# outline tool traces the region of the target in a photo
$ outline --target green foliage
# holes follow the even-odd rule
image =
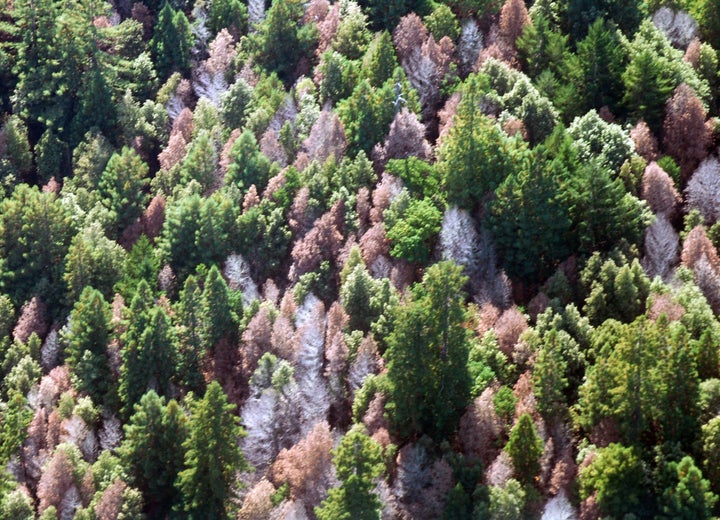
[[[188,147],[186,155],[180,168],[180,173],[182,184],[186,184],[193,180],[199,184],[203,193],[211,187],[215,180],[215,174],[217,166],[218,156],[210,131],[205,129],[201,129]]]
[[[392,31],[397,25],[400,19],[408,13],[413,12],[421,16],[425,14],[429,10],[430,2],[427,0],[360,0],[358,3],[363,7],[368,14],[373,30],[385,30]]]
[[[126,253],[118,244],[105,236],[99,224],[93,223],[75,236],[70,245],[66,259],[65,272],[63,278],[67,285],[68,289],[67,301],[71,303],[77,300],[85,286],[91,286],[100,291],[107,300],[112,298],[114,284],[123,277],[126,260]]]
[[[582,278],[588,288],[589,295],[586,299],[584,309],[590,322],[595,325],[599,325],[608,319],[613,318],[627,323],[631,322],[645,311],[647,298],[649,294],[650,282],[636,258],[629,264],[610,259],[603,262],[600,254],[595,254],[588,262],[582,274]]]
[[[223,121],[228,128],[242,128],[251,108],[252,96],[252,89],[244,79],[238,78],[230,87],[226,93],[224,93],[221,99],[220,112]]]
[[[570,208],[562,196],[562,189],[566,181],[566,172],[559,161],[546,162],[541,151],[536,158],[528,159],[518,171],[509,175],[495,191],[495,196],[489,204],[488,223],[499,248],[504,266],[509,275],[528,282],[544,279],[552,273],[559,262],[571,252],[570,229]]]
[[[485,515],[481,514],[479,518],[487,517],[493,520],[514,520],[522,517],[522,513],[526,503],[526,492],[520,482],[511,478],[505,483],[504,487],[496,486],[490,486],[489,491],[489,510]]]
[[[532,485],[539,474],[540,470],[540,457],[543,451],[543,444],[537,433],[535,426],[530,415],[526,413],[521,415],[516,424],[511,431],[508,442],[504,449],[510,457],[513,463],[514,471],[520,482],[526,485]]]
[[[385,468],[383,461],[382,448],[364,432],[364,428],[356,426],[349,431],[342,439],[339,446],[333,451],[333,460],[338,478],[341,482],[340,486],[329,491],[328,498],[315,510],[318,520],[373,520],[378,518],[382,504],[374,492],[375,480],[381,475]]]
[[[675,477],[676,485],[665,489],[660,500],[660,508],[665,518],[711,518],[714,506],[718,499],[717,495],[710,491],[710,483],[705,479],[691,457],[685,455],[679,463],[675,462],[669,463],[667,469]]]
[[[226,186],[235,185],[246,190],[252,185],[256,186],[258,192],[262,192],[265,188],[269,179],[276,171],[267,157],[261,153],[254,134],[246,129],[231,146],[229,157],[231,161],[228,167],[225,182]]]
[[[6,495],[0,501],[0,519],[5,520],[33,520],[35,517],[31,501],[29,497],[19,489]]]
[[[67,362],[71,369],[76,390],[88,394],[95,403],[109,405],[114,403],[114,391],[107,349],[109,341],[110,319],[110,311],[109,306],[100,292],[87,285],[82,292],[79,299],[75,304],[69,318],[69,327],[64,335]]]
[[[364,79],[367,79],[371,86],[378,88],[391,78],[394,70],[398,67],[398,63],[390,34],[388,31],[383,31],[377,34],[368,47],[362,60],[362,65],[360,73]]]
[[[670,43],[649,19],[643,22],[633,40],[622,39],[629,56],[629,64],[622,75],[625,91],[623,102],[632,116],[636,118],[643,118],[656,135],[660,133],[663,119],[665,103],[679,83],[687,83],[706,104],[709,98],[709,86],[705,81],[699,78],[697,73],[690,64],[682,60],[682,51],[673,48]]]
[[[471,210],[476,208],[487,192],[496,189],[508,175],[517,170],[517,157],[522,154],[523,148],[517,141],[511,140],[499,129],[495,123],[480,112],[479,107],[483,77],[474,75],[467,81],[454,124],[444,138],[438,152],[437,171],[441,174],[449,203]]]
[[[203,357],[208,346],[204,340],[203,331],[203,306],[202,293],[194,275],[189,275],[186,280],[180,295],[177,307],[177,317],[179,322],[178,335],[179,340],[178,349],[179,366],[177,370],[179,379],[185,388],[200,393],[204,392],[205,383],[201,369]]]
[[[128,147],[123,147],[119,153],[114,153],[109,160],[98,182],[98,190],[104,204],[112,214],[115,227],[115,233],[119,233],[126,227],[134,222],[141,214],[148,199],[145,189],[149,183],[148,174],[148,167],[134,150]]]
[[[620,126],[603,121],[594,109],[583,116],[575,119],[568,129],[568,134],[573,138],[578,157],[581,164],[586,164],[595,159],[599,167],[606,168],[613,172],[618,172],[625,161],[629,159],[634,150],[634,146],[629,136]]]
[[[708,478],[712,484],[713,491],[717,494],[720,489],[720,417],[715,417],[706,424],[702,426],[702,452],[703,458],[702,465]]]
[[[202,321],[201,336],[208,347],[212,348],[216,342],[234,331],[235,318],[231,311],[229,290],[217,266],[213,265],[208,272],[204,282],[204,288],[202,298]]]
[[[510,421],[514,415],[517,402],[517,399],[514,395],[511,388],[507,386],[501,386],[495,394],[493,398],[493,405],[495,413],[506,423]]]
[[[534,392],[538,403],[538,408],[540,412],[547,416],[557,415],[562,411],[566,401],[564,393],[568,385],[568,380],[565,376],[567,369],[567,363],[563,355],[561,342],[562,334],[553,328],[544,338],[537,355],[533,371]]]
[[[15,456],[25,440],[27,436],[27,429],[32,419],[34,414],[26,399],[22,394],[15,392],[9,398],[7,402],[2,404],[0,408],[0,461],[4,466],[10,461],[11,457]]]
[[[194,40],[188,19],[182,11],[173,9],[170,3],[166,1],[159,12],[152,39],[149,44],[155,66],[161,80],[167,79],[173,72],[178,71],[185,75],[189,72],[191,52]]]
[[[567,23],[570,28],[570,32],[577,41],[587,34],[589,26],[597,19],[612,21],[624,34],[633,34],[640,24],[645,13],[643,2],[639,0],[624,1],[618,0],[569,0],[567,11]]]
[[[373,88],[368,80],[361,80],[353,91],[350,97],[342,101],[338,106],[337,112],[345,128],[349,145],[349,153],[354,156],[361,151],[369,154],[376,143],[381,141],[387,132],[394,116],[394,104],[395,97],[392,80],[388,80],[379,88]]]
[[[402,179],[410,192],[428,200],[437,200],[442,197],[441,186],[442,180],[437,170],[433,165],[426,162],[415,157],[410,157],[406,159],[391,159],[386,166],[386,171]]]
[[[302,24],[303,6],[299,0],[285,0],[272,3],[266,14],[265,20],[259,26],[257,32],[253,35],[248,40],[256,61],[265,67],[268,72],[275,72],[282,81],[289,85],[295,78],[295,70],[301,58],[309,56],[314,48],[317,37],[317,30],[314,24]]]
[[[648,488],[644,466],[636,450],[613,442],[608,447],[597,450],[590,465],[582,469],[579,474],[580,494],[583,499],[594,493],[601,512],[616,518],[622,518],[626,515],[631,514],[642,517],[650,513],[648,503]]]
[[[228,503],[232,481],[235,472],[249,469],[237,443],[238,439],[246,435],[233,411],[235,406],[228,403],[225,395],[217,382],[213,381],[208,387],[203,399],[192,402],[188,427],[188,435],[182,446],[185,451],[184,468],[179,474],[176,483],[177,489],[182,493],[184,501],[183,510],[190,518],[217,519],[229,518]]]
[[[134,412],[125,426],[125,438],[118,451],[123,467],[130,477],[129,482],[143,493],[147,509],[160,516],[167,514],[180,498],[178,491],[172,486],[183,464],[184,444],[187,436],[187,416],[173,399],[166,406],[164,399],[151,390],[143,395],[138,403],[134,405]]]
[[[431,14],[426,17],[424,21],[426,26],[436,41],[439,42],[442,38],[446,36],[451,40],[456,41],[460,34],[460,27],[457,18],[449,7],[445,3],[440,3],[435,6]]]
[[[239,35],[247,32],[247,22],[248,14],[246,5],[238,0],[211,0],[208,11],[208,27],[213,34],[216,34],[223,29],[228,29],[237,41]]]
[[[437,207],[426,199],[412,200],[401,216],[387,231],[387,237],[392,244],[390,252],[392,256],[420,264],[424,264],[428,262],[435,238],[440,230],[442,219],[442,214]]]
[[[169,318],[163,308],[155,306],[150,309],[143,309],[145,316],[134,315],[130,317],[141,322],[133,325],[130,333],[126,333],[126,341],[122,355],[123,361],[120,372],[120,383],[119,392],[125,415],[129,416],[134,406],[149,389],[153,389],[161,395],[171,395],[171,382],[177,370],[177,339]],[[141,323],[146,324],[143,328],[137,327]],[[135,306],[135,311],[140,310]]]
[[[470,379],[466,368],[468,356],[469,332],[463,325],[467,318],[462,291],[465,281],[460,269],[451,262],[441,262],[430,267],[425,273],[422,284],[415,285],[412,290],[412,298],[396,310],[394,328],[387,340],[388,348],[385,354],[387,365],[387,375],[391,389],[387,407],[391,422],[398,435],[403,438],[413,438],[424,433],[439,440],[453,430],[469,399]]]
[[[5,290],[18,308],[34,295],[39,295],[50,308],[59,306],[65,292],[63,278],[65,259],[71,239],[75,231],[75,226],[68,207],[58,200],[54,193],[42,193],[36,188],[21,184],[16,187],[11,196],[0,202],[0,256],[3,260],[0,275]]]
[[[257,280],[266,279],[276,273],[289,250],[292,234],[283,213],[283,209],[264,199],[260,204],[251,208],[238,217],[237,225],[239,236],[238,250],[250,261],[253,278]]]

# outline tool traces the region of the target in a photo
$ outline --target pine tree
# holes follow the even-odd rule
[[[361,72],[364,78],[368,80],[371,86],[378,88],[382,86],[387,80],[391,78],[394,70],[399,65],[397,59],[389,31],[383,31],[375,37],[368,47],[363,58]]]
[[[511,431],[508,442],[505,448],[513,463],[514,473],[520,482],[526,485],[533,485],[540,472],[540,460],[543,450],[543,444],[537,433],[535,426],[530,415],[525,412],[518,420],[516,424]]]
[[[678,462],[672,462],[668,464],[668,471],[673,474],[675,486],[664,489],[660,501],[660,509],[666,518],[711,518],[714,505],[718,500],[718,496],[710,491],[710,482],[702,477],[703,475],[690,456],[685,456]]]
[[[341,483],[340,487],[334,488],[329,491],[328,498],[315,510],[318,520],[375,520],[379,517],[381,504],[378,497],[374,492],[375,480],[385,471],[381,447],[363,431],[363,427],[353,427],[343,438],[333,454],[333,462],[335,466],[337,476]]]
[[[74,378],[76,388],[81,392],[87,393],[92,399],[94,403],[110,405],[114,401],[113,397],[114,389],[107,351],[107,346],[109,342],[110,318],[110,311],[108,305],[100,292],[89,286],[83,290],[70,315],[70,325],[65,338],[67,345],[66,356]]]
[[[407,439],[426,434],[438,440],[454,430],[458,420],[469,399],[470,383],[467,367],[469,332],[464,326],[466,314],[462,289],[466,280],[459,267],[448,261],[435,264],[427,270],[422,283],[413,287],[411,300],[397,309],[394,318],[394,329],[387,340],[388,348],[385,354],[387,365],[387,375],[391,389],[387,407],[392,424],[399,436]]]
[[[250,130],[246,130],[234,142],[230,150],[230,161],[224,183],[228,186],[237,186],[245,190],[254,184],[259,192],[265,189],[272,170],[270,162],[266,156],[260,152],[255,136]]]
[[[183,444],[185,455],[184,469],[179,474],[175,485],[184,497],[184,510],[190,518],[212,520],[229,518],[227,507],[235,472],[249,469],[238,445],[238,440],[245,435],[237,416],[233,413],[235,406],[227,403],[227,399],[218,383],[214,381],[208,386],[204,397],[192,404],[187,438]]]
[[[125,438],[118,452],[123,465],[130,477],[129,482],[144,494],[146,510],[154,517],[164,517],[178,501],[180,497],[173,485],[183,463],[183,447],[187,434],[187,419],[183,411],[173,399],[166,406],[164,400],[151,390],[145,394],[134,407],[134,412],[125,426]]]

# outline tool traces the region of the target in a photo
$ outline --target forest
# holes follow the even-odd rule
[[[155,519],[321,520],[708,519],[720,516],[720,10],[718,0],[111,0],[0,0],[0,520],[116,520]]]

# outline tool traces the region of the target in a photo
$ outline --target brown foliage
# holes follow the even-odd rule
[[[62,186],[53,176],[48,181],[42,188],[42,193],[52,193],[59,194]]]
[[[232,147],[235,141],[240,137],[241,133],[240,129],[233,129],[221,152],[219,163],[219,171],[222,178],[223,178],[227,172],[229,166],[233,161],[231,154]]]
[[[382,222],[374,223],[370,228],[360,239],[359,244],[364,262],[369,266],[369,270],[375,275],[376,271],[375,267],[377,261],[381,258],[386,258],[389,253],[389,241],[386,236],[385,226]]]
[[[325,20],[330,10],[330,3],[326,0],[311,0],[307,5],[303,19],[303,24],[315,23],[318,24]]]
[[[279,357],[285,359],[291,359],[293,355],[294,349],[293,339],[294,331],[289,317],[281,313],[275,320],[271,338],[273,353]],[[289,294],[293,291],[287,291],[286,294]]]
[[[673,301],[671,295],[667,294],[655,294],[652,298],[650,306],[648,310],[648,318],[655,321],[662,315],[664,314],[670,322],[675,321],[679,321],[686,312],[683,306]]]
[[[242,335],[240,348],[242,356],[242,373],[244,378],[249,379],[256,369],[258,361],[263,354],[270,351],[272,347],[272,335],[273,325],[271,321],[270,311],[267,306],[261,306],[259,310],[251,319]]]
[[[676,88],[672,97],[667,101],[665,109],[666,114],[663,126],[663,144],[665,151],[677,161],[681,168],[682,175],[686,178],[707,155],[711,137],[710,133],[705,125],[707,115],[701,101],[690,87],[683,83]]]
[[[438,111],[439,125],[439,130],[438,145],[440,144],[444,135],[446,135],[449,130],[452,126],[454,121],[454,117],[457,113],[457,110],[461,100],[461,93],[456,91],[446,101],[442,109]]]
[[[237,53],[234,44],[234,38],[227,29],[222,29],[210,44],[210,49],[209,56],[205,63],[205,67],[208,72],[212,74],[220,73],[224,73],[228,70],[234,59]]]
[[[238,376],[242,373],[242,357],[239,348],[225,338],[221,338],[214,347],[211,367],[212,371],[211,375],[211,379],[217,380],[221,385],[230,402],[240,406],[245,389],[247,380]]]
[[[309,135],[302,145],[309,159],[318,161],[323,164],[331,155],[338,159],[343,156],[347,145],[347,141],[344,126],[335,112],[326,108],[321,111],[320,115],[310,131]]]
[[[533,377],[531,371],[527,371],[521,374],[513,388],[513,392],[517,400],[515,411],[515,421],[523,415],[527,413],[531,415],[536,423],[543,420],[537,410],[537,404],[534,392]]]
[[[507,0],[503,6],[500,13],[499,23],[500,37],[504,44],[510,48],[515,49],[515,41],[522,33],[525,26],[531,23],[531,22],[524,0]]]
[[[153,198],[140,218],[142,226],[143,232],[148,238],[153,239],[159,235],[163,227],[165,219],[165,211],[166,203],[165,198],[159,194]]]
[[[393,33],[393,40],[400,62],[409,59],[416,49],[420,48],[428,38],[430,34],[420,18],[415,13],[411,13],[401,18]]]
[[[342,200],[338,200],[331,209],[317,220],[310,231],[300,240],[296,242],[291,253],[294,263],[289,276],[292,280],[296,280],[303,274],[313,271],[318,268],[322,260],[334,260],[343,244],[344,204]]]
[[[388,208],[393,199],[400,193],[402,186],[400,180],[385,171],[372,194],[373,209],[371,211],[370,216],[372,223],[380,223],[383,219],[382,212]]]
[[[142,24],[143,30],[143,40],[149,40],[152,36],[154,21],[152,14],[146,5],[141,2],[137,2],[132,5],[131,18]]]
[[[168,144],[162,152],[158,155],[158,159],[161,169],[169,171],[174,166],[182,161],[186,153],[186,141],[181,132],[175,132],[169,139]]]
[[[272,467],[273,480],[277,486],[286,481],[289,485],[292,499],[302,499],[305,504],[311,507],[319,504],[325,493],[328,485],[331,468],[331,450],[333,446],[333,442],[328,424],[324,421],[316,424],[312,431],[303,439],[290,449],[282,449]]]
[[[596,494],[593,494],[581,502],[580,507],[580,520],[598,520],[602,517],[599,506],[597,502]]]
[[[117,520],[120,513],[123,500],[122,496],[127,487],[125,482],[118,478],[106,488],[95,508],[95,513],[97,520]]]
[[[720,266],[720,260],[714,246],[708,237],[703,226],[698,225],[689,232],[684,241],[681,256],[681,261],[683,265],[693,270],[696,264],[704,255],[714,269]]]
[[[285,150],[279,140],[278,132],[271,128],[268,128],[263,135],[260,141],[260,150],[270,161],[278,163],[282,167],[287,166],[287,156]]]
[[[243,199],[243,212],[247,212],[251,208],[259,204],[260,200],[255,184],[252,184],[246,193]]]
[[[316,55],[320,56],[328,49],[338,30],[341,16],[340,13],[340,3],[335,3],[330,7],[326,8],[327,10],[322,19],[317,25],[319,38],[318,39],[318,46],[316,50]]]
[[[307,233],[310,229],[312,225],[313,215],[309,205],[310,195],[310,191],[307,186],[303,186],[297,193],[289,212],[288,221],[290,227],[296,236],[301,236]]]
[[[265,190],[262,195],[263,198],[268,199],[272,199],[275,193],[283,187],[286,183],[286,179],[283,172],[280,172],[269,180]]]
[[[414,113],[408,111],[407,108],[403,108],[395,117],[391,124],[389,133],[382,146],[378,144],[373,151],[373,159],[380,171],[390,159],[403,159],[413,156],[425,160],[430,160],[433,151],[425,137],[425,128]]]
[[[276,490],[274,486],[266,479],[263,479],[252,487],[243,501],[242,506],[238,514],[238,520],[268,520],[270,517],[270,513],[273,508],[272,497]]]
[[[699,61],[702,42],[698,38],[694,38],[687,47],[683,60],[691,64],[695,69],[697,66]]]
[[[654,214],[664,214],[670,219],[674,218],[680,203],[681,199],[679,194],[675,188],[673,180],[669,176],[657,163],[653,161],[648,164],[644,171],[641,188],[641,197],[648,202],[648,203]]]
[[[171,136],[180,133],[183,137],[186,143],[190,142],[192,139],[192,135],[194,128],[193,113],[189,108],[185,107],[179,114],[174,121],[171,131]]]
[[[523,121],[519,119],[513,118],[509,118],[503,125],[503,130],[507,135],[512,137],[519,134],[522,139],[528,140],[528,133]]]
[[[495,332],[497,336],[499,348],[506,356],[511,357],[513,349],[523,331],[528,328],[527,318],[515,307],[511,307],[502,313],[494,325]]]
[[[458,431],[458,438],[463,452],[467,456],[473,455],[482,459],[483,465],[487,467],[495,457],[499,449],[495,441],[502,434],[502,427],[501,420],[495,412],[493,401],[496,390],[492,387],[487,387],[474,401],[469,407],[461,419]]]
[[[369,434],[373,435],[377,432],[384,430],[386,431],[390,428],[385,414],[386,397],[381,393],[377,393],[368,406],[367,410],[362,419],[362,421],[366,426]]]
[[[75,485],[73,473],[74,469],[70,461],[64,451],[58,450],[54,455],[46,467],[39,481],[37,491],[37,496],[39,500],[38,513],[42,513],[46,509],[51,506],[56,507],[59,511],[61,502],[69,490]]]
[[[33,333],[37,334],[40,339],[43,339],[49,328],[46,305],[42,301],[39,296],[34,296],[31,300],[23,305],[21,309],[19,318],[13,331],[13,337],[15,341],[25,344]]]

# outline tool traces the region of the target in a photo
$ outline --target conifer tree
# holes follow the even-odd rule
[[[179,324],[178,366],[179,378],[186,389],[199,393],[204,392],[205,384],[201,369],[203,357],[208,346],[204,341],[202,319],[203,313],[202,304],[202,292],[198,285],[194,275],[190,275],[186,280],[179,299],[177,313]]]
[[[107,351],[107,346],[109,342],[110,318],[110,311],[107,303],[100,292],[87,285],[81,294],[70,315],[70,325],[65,338],[67,345],[66,355],[68,364],[71,368],[76,387],[79,391],[87,393],[96,404],[112,404],[114,389]]]
[[[187,435],[187,419],[183,411],[173,399],[166,406],[164,400],[151,390],[143,395],[139,402],[134,407],[134,412],[125,426],[125,438],[118,452],[123,465],[130,477],[129,482],[143,493],[146,511],[156,517],[163,517],[178,502],[179,494],[173,485],[183,463],[183,450],[182,445]]]
[[[315,510],[318,520],[374,520],[379,517],[381,503],[378,497],[374,492],[375,481],[384,470],[384,466],[381,447],[363,431],[362,427],[355,426],[343,438],[338,447],[333,453],[333,462],[335,466],[337,475],[341,483],[340,487],[334,488],[329,491],[328,498]]]
[[[508,442],[505,448],[513,463],[514,473],[520,482],[526,485],[532,485],[539,474],[540,470],[540,457],[543,451],[543,444],[537,433],[535,426],[530,415],[525,412],[518,420],[516,424],[511,431]]]
[[[186,75],[189,70],[191,51],[193,43],[193,37],[188,19],[181,10],[175,11],[169,2],[165,0],[163,7],[159,12],[153,36],[149,44],[155,66],[161,80],[167,79],[173,71],[178,71]]]
[[[228,505],[235,472],[249,469],[238,444],[239,439],[246,435],[237,416],[233,413],[235,406],[228,403],[220,385],[215,380],[208,386],[204,397],[192,403],[187,438],[183,444],[185,455],[184,469],[179,473],[176,486],[183,496],[184,501],[183,510],[191,518],[212,520],[229,518]]]
[[[470,382],[467,367],[469,332],[464,326],[466,314],[463,289],[466,279],[461,273],[461,268],[448,261],[435,264],[427,270],[422,283],[413,287],[411,300],[398,308],[394,317],[394,329],[387,340],[388,348],[385,354],[387,362],[387,375],[391,390],[387,405],[391,421],[398,435],[405,439],[427,434],[438,440],[453,431],[469,398]]]
[[[105,168],[99,180],[98,189],[105,205],[112,213],[116,227],[118,233],[131,224],[140,216],[145,206],[148,196],[144,191],[149,182],[148,173],[148,167],[134,150],[128,147],[123,147],[121,151],[112,155]]]
[[[234,318],[231,309],[227,284],[223,278],[218,268],[214,265],[210,269],[205,280],[202,301],[202,336],[207,348],[212,348],[216,342],[228,334],[233,333]]]

